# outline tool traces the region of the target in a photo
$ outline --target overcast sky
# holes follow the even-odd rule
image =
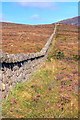
[[[2,12],[0,14],[0,20],[10,22],[12,22],[26,24],[44,24],[53,23],[64,19],[71,18],[77,16],[78,16],[78,3],[76,2],[2,2]],[[0,5],[1,7],[1,3]]]

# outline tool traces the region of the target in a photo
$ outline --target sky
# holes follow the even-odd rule
[[[0,12],[0,21],[10,22],[14,23],[29,24],[50,24],[64,19],[71,18],[77,16],[78,16],[78,2],[51,2],[53,1],[45,2],[24,2],[26,1],[22,2],[23,1],[19,2],[2,2],[2,4],[0,2],[0,7],[1,9],[1,4],[2,6],[2,12]]]

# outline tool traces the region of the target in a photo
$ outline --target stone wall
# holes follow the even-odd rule
[[[55,27],[53,34],[52,34],[47,42],[40,52],[27,54],[10,54],[1,52],[0,55],[0,69],[1,67],[0,72],[0,83],[2,84],[2,88],[1,86],[0,91],[2,91],[2,96],[3,98],[7,97],[7,96],[9,92],[17,83],[26,81],[33,73],[33,71],[37,71],[36,70],[42,63],[43,62],[46,60],[48,54],[48,50],[52,41],[55,36],[56,28],[56,24]]]

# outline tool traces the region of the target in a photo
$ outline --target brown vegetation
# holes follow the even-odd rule
[[[0,49],[1,49],[5,52],[17,54],[15,53],[26,53],[37,52],[41,50],[44,46],[50,36],[53,32],[54,28],[54,25],[50,24],[51,25],[25,25],[10,23],[4,23],[3,21],[2,26],[2,44],[0,46],[1,46]]]
[[[59,25],[57,29],[57,34],[56,38],[53,42],[50,48],[47,61],[43,64],[40,70],[36,72],[33,76],[30,81],[23,83],[18,84],[16,87],[9,96],[7,101],[3,104],[3,114],[5,117],[30,118],[64,118],[62,119],[69,118],[78,118],[78,95],[79,97],[78,90],[78,78],[79,80],[78,71],[78,60],[73,57],[74,56],[78,55],[78,36],[77,27],[69,25]],[[14,99],[14,98],[16,98],[16,103]],[[12,104],[12,102],[14,103],[16,104]]]

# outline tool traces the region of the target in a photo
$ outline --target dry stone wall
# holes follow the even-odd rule
[[[6,98],[9,92],[17,83],[26,81],[33,73],[42,63],[43,62],[46,60],[48,54],[48,50],[52,41],[55,36],[56,32],[56,24],[55,27],[53,34],[52,34],[47,42],[40,52],[27,54],[10,54],[1,52],[0,55],[0,69],[1,67],[0,72],[0,82],[2,85],[2,87],[0,89],[0,95],[2,91],[2,97],[3,99]]]

